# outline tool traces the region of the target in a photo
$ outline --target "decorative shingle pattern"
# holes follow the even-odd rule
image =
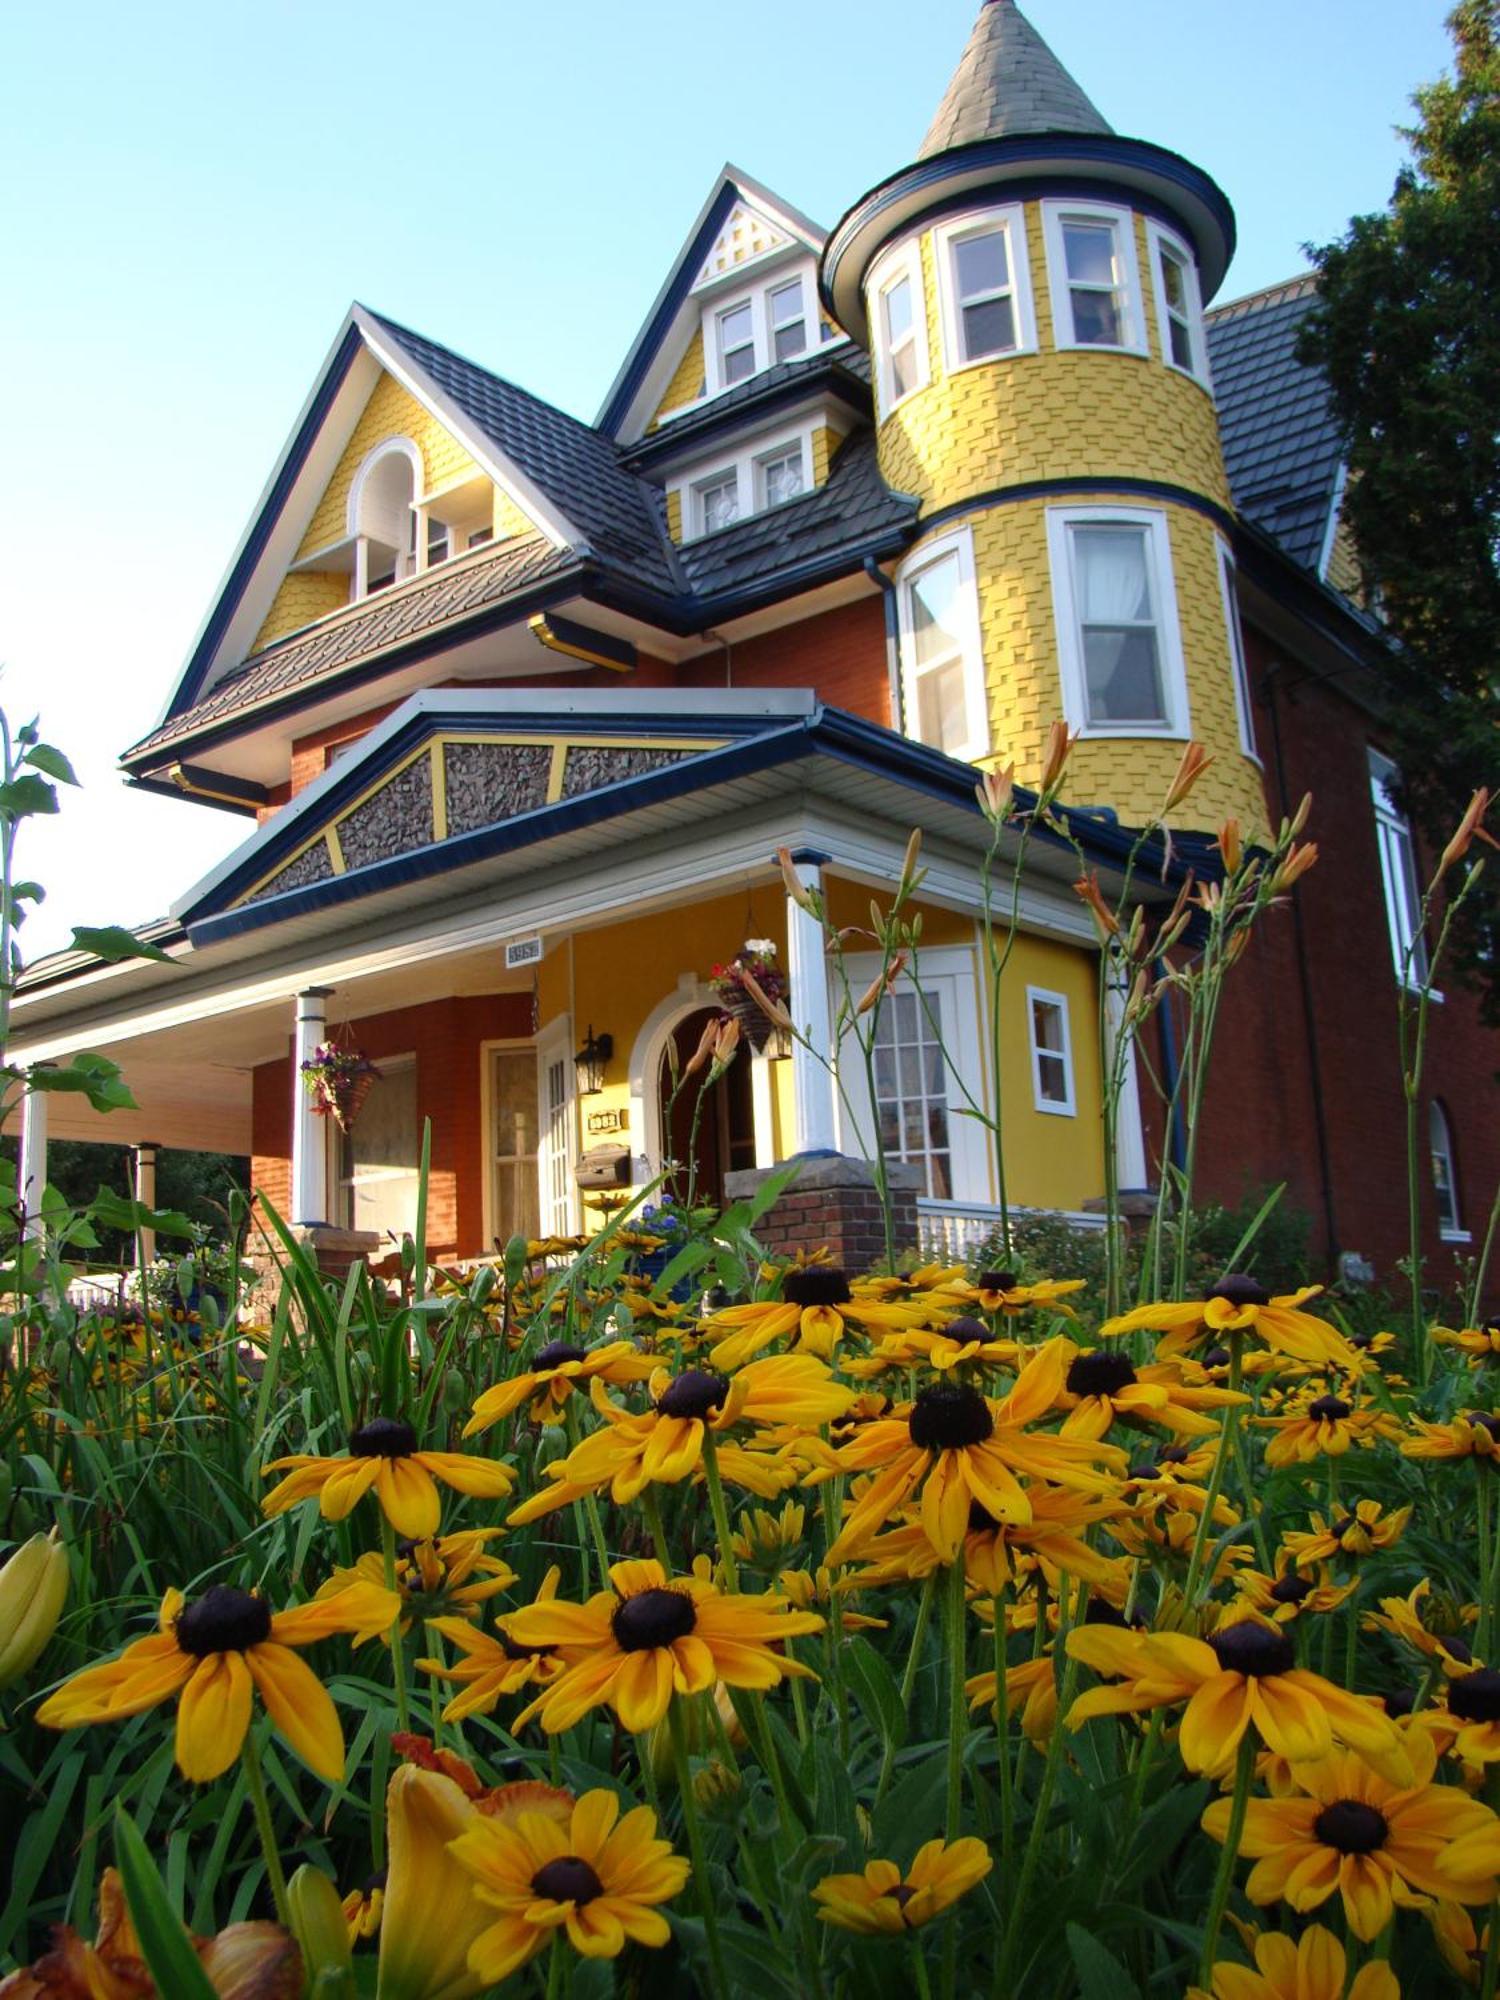
[[[437,570],[422,579],[364,600],[359,606],[247,660],[233,675],[220,681],[205,698],[136,745],[127,755],[129,760],[192,735],[208,725],[351,665],[500,601],[510,595],[578,567],[578,559],[571,552],[554,548],[543,536],[534,535],[497,545],[491,554]]]
[[[522,812],[537,809],[546,802],[552,755],[551,744],[513,745],[482,743],[449,743],[443,747],[448,834],[452,838]]]
[[[1209,353],[1219,410],[1223,452],[1236,507],[1245,518],[1273,536],[1292,559],[1311,569],[1317,569],[1337,488],[1341,449],[1325,380],[1296,359],[1296,342],[1316,298],[1314,278],[1308,275],[1218,308],[1207,315]]]
[[[978,140],[1042,132],[1109,133],[1112,129],[1012,0],[987,0],[919,152],[920,159]]]
[[[370,315],[582,534],[591,550],[649,587],[672,588],[675,581],[667,546],[649,488],[621,465],[613,443],[599,431],[436,343],[378,315]]]
[[[317,883],[331,878],[333,870],[326,839],[319,838],[263,884],[246,901],[259,901],[266,897]]]
[[[668,750],[614,746],[573,746],[566,753],[561,796],[569,798],[651,771],[667,767],[699,753],[691,750]]]
[[[352,870],[429,843],[433,837],[433,807],[431,761],[425,754],[415,758],[372,795],[338,822],[338,836],[346,867]]]

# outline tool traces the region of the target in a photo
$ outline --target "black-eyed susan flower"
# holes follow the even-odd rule
[[[1233,1272],[1222,1277],[1203,1300],[1151,1303],[1102,1324],[1100,1334],[1107,1338],[1143,1329],[1161,1333],[1157,1355],[1163,1360],[1205,1341],[1211,1346],[1236,1333],[1252,1336],[1276,1352],[1316,1366],[1350,1370],[1356,1365],[1354,1353],[1339,1330],[1301,1309],[1306,1301],[1321,1294],[1322,1286],[1306,1287],[1290,1294],[1272,1295],[1256,1278]]]
[[[1471,1648],[1459,1628],[1474,1621],[1478,1613],[1445,1593],[1433,1592],[1430,1579],[1422,1578],[1405,1599],[1396,1597],[1380,1598],[1378,1610],[1367,1612],[1361,1621],[1365,1629],[1386,1631],[1426,1658],[1441,1662],[1444,1666],[1464,1670],[1475,1665]]]
[[[815,1570],[781,1570],[774,1580],[774,1589],[798,1609],[806,1611],[829,1608],[836,1594],[839,1602],[839,1623],[843,1632],[886,1629],[888,1620],[863,1613],[854,1608],[854,1584],[835,1580],[833,1574],[825,1565]]]
[[[1414,1509],[1409,1505],[1386,1514],[1378,1501],[1364,1499],[1328,1521],[1319,1513],[1310,1514],[1311,1527],[1305,1531],[1288,1531],[1283,1538],[1289,1554],[1301,1566],[1338,1557],[1358,1559],[1395,1544],[1404,1532]]]
[[[786,1270],[782,1277],[781,1298],[728,1307],[711,1315],[703,1326],[707,1335],[720,1335],[709,1355],[715,1369],[736,1369],[772,1342],[784,1340],[808,1354],[831,1360],[848,1327],[869,1334],[900,1329],[922,1323],[928,1312],[923,1305],[905,1301],[887,1302],[866,1281],[851,1281],[843,1270],[830,1266],[814,1265]]]
[[[562,1934],[581,1955],[593,1958],[617,1957],[627,1942],[658,1948],[669,1941],[670,1929],[658,1906],[678,1895],[688,1879],[691,1864],[656,1835],[656,1817],[649,1807],[639,1806],[621,1817],[617,1795],[601,1787],[578,1798],[566,1827],[551,1817],[523,1812],[511,1821],[476,1816],[450,1845],[449,1853],[469,1878],[475,1900],[489,1920],[467,1951],[469,1969],[488,1984],[498,1984]]]
[[[1083,1349],[1066,1340],[1067,1369],[1059,1402],[1067,1412],[1061,1434],[1068,1437],[1102,1438],[1116,1422],[1161,1427],[1181,1436],[1201,1437],[1214,1435],[1218,1424],[1207,1412],[1250,1402],[1249,1396],[1209,1383],[1205,1377],[1193,1384],[1179,1365],[1167,1362],[1136,1368],[1129,1355],[1119,1348],[1103,1346]]]
[[[629,1503],[651,1483],[678,1484],[701,1470],[705,1432],[712,1429],[720,1472],[725,1479],[770,1499],[797,1481],[796,1467],[778,1468],[769,1455],[738,1448],[724,1436],[740,1424],[816,1426],[839,1417],[855,1400],[856,1392],[837,1382],[824,1364],[808,1354],[767,1356],[728,1375],[694,1367],[674,1377],[659,1367],[651,1380],[652,1408],[640,1414],[622,1409],[595,1383],[589,1393],[605,1425],[580,1441],[565,1459],[547,1468],[550,1483],[511,1512],[509,1525],[523,1525],[586,1493],[608,1486],[616,1503]]]
[[[1437,1343],[1452,1346],[1461,1350],[1473,1365],[1482,1366],[1488,1363],[1500,1363],[1500,1318],[1487,1320],[1479,1326],[1454,1329],[1436,1326],[1432,1330],[1432,1337]]]
[[[1008,1720],[1018,1718],[1021,1731],[1032,1744],[1046,1745],[1055,1729],[1058,1709],[1057,1674],[1050,1644],[1041,1655],[1008,1665],[1006,1675],[1006,1707]],[[993,1669],[966,1679],[965,1690],[971,1709],[998,1710],[998,1676]],[[976,1606],[982,1618],[985,1606]]]
[[[1246,1617],[1220,1627],[1208,1640],[1177,1633],[1139,1633],[1096,1626],[1073,1628],[1065,1643],[1070,1656],[1121,1684],[1090,1689],[1076,1699],[1066,1720],[1073,1730],[1099,1715],[1143,1712],[1184,1703],[1178,1748],[1188,1769],[1219,1776],[1233,1764],[1242,1736],[1252,1728],[1267,1747],[1294,1763],[1328,1756],[1337,1742],[1357,1751],[1379,1767],[1406,1773],[1406,1761],[1395,1726],[1379,1707],[1351,1695],[1319,1675],[1296,1668],[1293,1643],[1281,1628]]]
[[[732,1551],[737,1561],[760,1567],[774,1567],[781,1563],[789,1551],[801,1542],[805,1529],[806,1509],[803,1503],[787,1500],[776,1514],[760,1508],[751,1509],[741,1516],[739,1530],[732,1537]]]
[[[569,1397],[595,1378],[620,1387],[646,1378],[659,1364],[654,1357],[641,1353],[630,1341],[618,1340],[590,1349],[555,1340],[538,1349],[526,1371],[492,1386],[475,1399],[472,1416],[463,1433],[466,1438],[482,1432],[527,1403],[531,1420],[546,1425],[562,1422]]]
[[[1446,1423],[1429,1423],[1412,1416],[1412,1424],[1417,1436],[1404,1439],[1400,1448],[1404,1455],[1415,1460],[1436,1461],[1473,1457],[1492,1466],[1500,1465],[1500,1412],[1476,1410],[1462,1412]]]
[[[432,1628],[457,1648],[461,1657],[453,1663],[427,1658],[417,1661],[419,1669],[456,1684],[459,1690],[443,1710],[443,1721],[458,1722],[472,1714],[489,1714],[503,1697],[554,1681],[564,1664],[560,1653],[547,1647],[521,1645],[501,1630],[490,1636],[457,1619],[439,1618],[431,1621]],[[544,1581],[540,1602],[551,1602],[561,1573],[553,1567]]]
[[[905,1872],[891,1859],[872,1859],[861,1873],[823,1877],[811,1891],[821,1921],[864,1935],[900,1937],[943,1914],[990,1873],[994,1863],[984,1843],[975,1837],[964,1837],[949,1843],[937,1838],[924,1843]]]
[[[1246,1567],[1234,1575],[1234,1589],[1263,1617],[1275,1623],[1289,1623],[1303,1616],[1329,1613],[1343,1606],[1359,1586],[1355,1581],[1340,1585],[1335,1583],[1326,1565],[1314,1565],[1307,1569],[1299,1568],[1284,1547],[1277,1550],[1271,1574]]]
[[[184,1778],[204,1784],[221,1775],[238,1757],[251,1722],[253,1692],[257,1690],[279,1733],[316,1774],[336,1783],[344,1773],[344,1741],[333,1703],[312,1670],[291,1650],[341,1632],[365,1638],[391,1627],[400,1601],[384,1588],[361,1581],[329,1598],[275,1613],[261,1596],[220,1584],[191,1600],[173,1588],[161,1600],[158,1633],[133,1642],[118,1659],[81,1671],[46,1699],[37,1710],[37,1721],[56,1729],[123,1720],[177,1696],[176,1762]]]
[[[893,1369],[932,1368],[940,1372],[960,1367],[1016,1369],[1022,1364],[1023,1351],[1016,1339],[992,1333],[982,1322],[968,1315],[957,1315],[939,1328],[915,1327],[884,1335],[871,1355],[842,1360],[843,1372],[856,1379],[870,1379]]]
[[[1317,1386],[1298,1390],[1280,1415],[1258,1416],[1252,1421],[1272,1434],[1266,1447],[1266,1463],[1278,1468],[1300,1463],[1310,1463],[1321,1456],[1341,1456],[1357,1445],[1369,1446],[1379,1438],[1391,1438],[1400,1435],[1400,1423],[1386,1411]]]
[[[1429,1744],[1410,1740],[1414,1783],[1396,1786],[1348,1751],[1292,1766],[1299,1796],[1249,1801],[1237,1852],[1256,1861],[1245,1886],[1250,1901],[1263,1908],[1282,1900],[1303,1914],[1339,1894],[1350,1931],[1366,1943],[1380,1935],[1399,1907],[1420,1907],[1427,1896],[1448,1895],[1461,1902],[1486,1903],[1495,1892],[1495,1871],[1477,1862],[1462,1876],[1439,1874],[1438,1859],[1452,1843],[1498,1824],[1490,1810],[1457,1787],[1433,1785],[1434,1754]],[[1202,1827],[1220,1843],[1226,1839],[1233,1806],[1222,1798],[1206,1808]]]
[[[1348,1983],[1346,1952],[1337,1938],[1323,1927],[1314,1924],[1296,1941],[1281,1932],[1259,1934],[1254,1943],[1255,1971],[1229,1961],[1214,1962],[1211,1993],[1197,1986],[1189,1987],[1186,2000],[1401,2000],[1399,1981],[1388,1962],[1370,1961]]]
[[[1007,1397],[994,1404],[971,1385],[946,1379],[923,1388],[911,1403],[898,1407],[889,1419],[868,1424],[836,1454],[843,1470],[876,1472],[868,1486],[854,1496],[839,1536],[826,1554],[831,1565],[860,1552],[877,1531],[920,1492],[920,1521],[941,1560],[952,1564],[967,1532],[971,1505],[976,1501],[996,1521],[1024,1523],[1032,1518],[1032,1503],[1019,1475],[1101,1495],[1113,1493],[1113,1480],[1100,1466],[1124,1467],[1124,1453],[1088,1439],[1065,1439],[1026,1429],[1055,1406],[1065,1371],[1063,1342],[1053,1340],[1033,1354]]]
[[[289,1475],[263,1499],[262,1509],[274,1516],[315,1495],[325,1519],[343,1520],[366,1493],[373,1490],[384,1514],[398,1534],[416,1540],[436,1534],[442,1517],[437,1481],[459,1492],[485,1499],[503,1498],[516,1482],[513,1468],[496,1461],[460,1453],[420,1449],[414,1428],[404,1420],[378,1416],[351,1432],[348,1455],[328,1456],[298,1454],[274,1460],[265,1469],[266,1476],[285,1469]]]
[[[1084,1538],[1090,1528],[1122,1511],[1118,1501],[1034,1484],[1026,1490],[1032,1516],[1028,1522],[998,1522],[979,1502],[971,1502],[963,1544],[963,1563],[967,1584],[976,1591],[997,1594],[1008,1587],[1016,1571],[1018,1554],[1030,1555],[1041,1565],[1053,1587],[1060,1571],[1104,1588],[1127,1579],[1124,1562],[1092,1547]],[[919,1519],[874,1536],[864,1546],[854,1581],[864,1586],[925,1579],[942,1560]]]
[[[1439,1953],[1450,1970],[1468,1986],[1477,1987],[1481,1980],[1490,1940],[1490,1924],[1478,1926],[1460,1903],[1444,1897],[1426,1912]]]
[[[423,1623],[446,1615],[478,1620],[481,1605],[516,1582],[515,1572],[500,1558],[487,1553],[487,1544],[501,1536],[504,1530],[495,1528],[458,1531],[445,1536],[397,1543],[395,1585],[403,1606],[402,1631],[408,1631],[414,1619]],[[351,1567],[335,1569],[315,1595],[321,1600],[359,1580],[385,1586],[385,1560],[378,1550],[361,1555]]]
[[[781,1594],[743,1595],[723,1593],[709,1580],[704,1559],[693,1575],[673,1579],[656,1561],[625,1561],[610,1567],[611,1588],[580,1604],[559,1599],[535,1604],[508,1615],[502,1622],[507,1636],[519,1645],[552,1649],[564,1658],[563,1670],[513,1724],[517,1730],[535,1715],[550,1734],[567,1729],[592,1708],[607,1704],[632,1733],[649,1730],[664,1717],[674,1695],[699,1694],[720,1681],[734,1687],[765,1689],[792,1675],[813,1677],[810,1670],[780,1650],[791,1637],[824,1630],[822,1617],[795,1609]]]
[[[1060,1301],[1085,1288],[1086,1280],[1040,1280],[1024,1284],[1014,1271],[1001,1269],[981,1272],[970,1287],[954,1286],[959,1296],[968,1298],[982,1310],[991,1314],[1014,1315],[1035,1309],[1051,1310],[1070,1318],[1075,1317],[1071,1308]]]
[[[1500,1670],[1488,1667],[1465,1667],[1444,1661],[1445,1670],[1450,1674],[1443,1701],[1412,1716],[1411,1729],[1431,1734],[1440,1751],[1480,1770],[1500,1762]]]

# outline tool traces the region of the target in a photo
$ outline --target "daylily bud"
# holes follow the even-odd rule
[[[1050,727],[1048,743],[1039,789],[1043,797],[1049,796],[1055,789],[1060,780],[1069,755],[1076,740],[1076,734],[1069,731],[1065,722],[1055,719]]]
[[[997,823],[1005,817],[1010,807],[1014,788],[1014,764],[1009,763],[998,769],[985,772],[975,790],[980,810]]]
[[[1119,924],[1113,912],[1109,910],[1103,899],[1096,871],[1073,884],[1074,892],[1087,903],[1104,938],[1119,935]]]
[[[790,1030],[793,1025],[792,1018],[787,1008],[781,1001],[771,999],[751,973],[742,969],[740,976],[741,984],[761,1011],[777,1026]]]
[[[1221,855],[1226,873],[1233,874],[1238,870],[1242,857],[1241,831],[1238,819],[1231,816],[1222,823],[1219,829],[1216,842]]]
[[[694,1053],[683,1068],[682,1077],[684,1081],[697,1073],[707,1065],[712,1056],[721,1021],[720,1016],[712,1016],[705,1025]]]
[[[712,1074],[718,1075],[728,1068],[737,1051],[741,1037],[741,1025],[736,1018],[718,1020],[712,1050]]]
[[[292,1929],[300,1946],[307,1989],[331,2000],[343,2000],[354,1993],[349,1927],[336,1886],[330,1878],[310,1864],[302,1864],[287,1882],[287,1901]]]
[[[1163,818],[1186,798],[1198,780],[1215,760],[1199,741],[1190,741],[1184,748],[1177,770],[1162,807]]]
[[[27,1673],[50,1640],[63,1610],[69,1586],[67,1556],[54,1528],[48,1535],[36,1534],[14,1552],[0,1571],[0,1688],[7,1687]]]
[[[1304,793],[1288,830],[1289,838],[1294,839],[1302,832],[1310,815],[1313,801],[1311,793]]]
[[[907,890],[911,887],[922,842],[922,829],[914,828],[910,835],[904,855],[899,885],[901,890]]]
[[[1314,866],[1318,858],[1318,849],[1315,843],[1305,843],[1300,846],[1292,846],[1276,871],[1269,885],[1269,893],[1274,896],[1282,894]]]
[[[1489,840],[1481,824],[1491,804],[1491,793],[1488,787],[1482,787],[1474,792],[1459,825],[1444,850],[1436,872],[1439,879],[1466,854],[1476,834]]]
[[[863,1016],[873,1008],[884,994],[888,992],[905,968],[909,955],[904,949],[897,952],[871,983],[856,1005],[855,1016]]]
[[[787,893],[796,904],[810,914],[817,915],[818,911],[813,895],[801,879],[788,848],[781,847],[776,850],[776,858],[780,868]]]

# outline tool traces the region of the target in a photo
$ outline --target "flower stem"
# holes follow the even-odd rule
[[[670,1551],[662,1521],[659,1500],[652,1485],[648,1483],[643,1489],[640,1497],[643,1511],[651,1536],[656,1557],[669,1577],[672,1573],[673,1566]]]
[[[1204,1934],[1200,1966],[1200,1981],[1206,1989],[1213,1984],[1213,1966],[1247,1811],[1256,1755],[1257,1739],[1247,1725],[1239,1745],[1229,1820],[1215,1878]]]
[[[284,1927],[291,1928],[286,1878],[277,1846],[253,1725],[246,1733],[241,1754],[250,1799],[265,1862],[277,1919]]]
[[[949,1569],[946,1636],[949,1659],[949,1733],[945,1838],[950,1844],[957,1839],[961,1822],[964,1754],[969,1729],[965,1697],[967,1657],[967,1609],[965,1585],[964,1544],[960,1541]],[[954,2000],[956,1981],[958,1925],[951,1921],[943,1938],[942,1985],[944,2000]]]
[[[406,1733],[410,1728],[409,1701],[406,1679],[405,1656],[401,1614],[399,1607],[389,1634],[398,1722],[400,1730]],[[394,1527],[382,1509],[380,1517],[386,1587],[397,1593],[396,1543]]]
[[[712,1429],[705,1423],[703,1433],[703,1459],[712,1515],[720,1550],[720,1560],[728,1590],[733,1592],[739,1589],[737,1565],[732,1546],[732,1538]]]
[[[1492,1503],[1490,1462],[1475,1455],[1474,1462],[1476,1468],[1479,1567],[1478,1582],[1480,1613],[1475,1648],[1480,1659],[1487,1660],[1489,1656],[1494,1609],[1494,1594],[1500,1574],[1500,1560],[1495,1557],[1492,1547]]]
[[[549,1950],[546,1989],[546,2000],[561,2000],[563,1985],[563,1970],[564,1952],[563,1933],[559,1930],[554,1932]]]
[[[1232,1454],[1242,1405],[1234,1404],[1226,1409],[1195,1538],[1184,1588],[1184,1601],[1191,1606],[1200,1576],[1204,1554],[1229,1459]],[[1230,1356],[1229,1389],[1238,1392],[1241,1385],[1244,1331],[1236,1329],[1229,1332],[1227,1338]]]
[[[900,1688],[900,1696],[903,1713],[909,1715],[912,1695],[932,1606],[939,1572],[935,1567],[925,1579],[917,1610],[912,1639]],[[884,1748],[874,1802],[877,1807],[885,1795],[893,1771],[897,1748],[894,1738],[888,1737]]]
[[[1014,1846],[1014,1802],[1009,1730],[1010,1718],[1008,1679],[1008,1589],[1003,1588],[993,1599],[993,1642],[996,1688],[994,1719],[997,1738],[1000,1803],[1002,1866],[1008,1876]]]
[[[727,2000],[729,1989],[724,1968],[711,1883],[709,1879],[701,1826],[693,1793],[690,1761],[680,1703],[673,1699],[668,1708],[668,1721],[677,1775],[680,1805],[691,1858],[698,1902],[704,1925],[710,1968],[710,1985],[715,2000]]]
[[[915,1990],[918,2000],[931,2000],[931,1991],[922,1940],[918,1934],[912,1934],[908,1941],[910,1956],[913,1969]]]
[[[991,2000],[1012,2000],[1012,1988],[1009,1982],[1010,1970],[1020,1938],[1024,1912],[1035,1874],[1061,1764],[1065,1718],[1071,1704],[1077,1676],[1077,1662],[1069,1657],[1064,1672],[1056,1719],[1053,1725],[1038,1796],[1001,1948],[996,1958]]]

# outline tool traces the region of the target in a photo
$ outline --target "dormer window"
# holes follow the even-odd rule
[[[815,420],[808,418],[789,434],[784,432],[770,440],[746,441],[733,456],[691,468],[668,480],[668,490],[681,507],[681,535],[688,542],[718,533],[734,524],[784,506],[813,490]]]
[[[731,386],[750,377],[756,370],[753,309],[749,300],[722,311],[717,316],[717,334],[721,379],[724,386]]]
[[[1044,224],[1056,344],[1061,348],[1094,347],[1144,353],[1146,344],[1131,212],[1093,203],[1045,203]]]
[[[355,539],[354,595],[355,599],[389,588],[417,571],[417,521],[414,504],[422,468],[416,445],[408,438],[389,439],[367,457],[356,476],[350,491],[350,526]]]
[[[785,284],[771,288],[768,294],[768,302],[773,362],[780,362],[792,359],[806,350],[808,343],[803,281],[800,276]]]
[[[737,470],[732,469],[699,483],[693,489],[700,534],[711,534],[726,528],[739,518],[739,483]]]
[[[798,441],[756,460],[757,503],[761,509],[777,507],[797,497],[806,490],[802,443]]]
[[[811,265],[789,271],[782,260],[778,271],[751,289],[724,294],[704,307],[705,393],[711,396],[738,385],[777,364],[798,358],[815,344],[810,338],[813,291]]]

